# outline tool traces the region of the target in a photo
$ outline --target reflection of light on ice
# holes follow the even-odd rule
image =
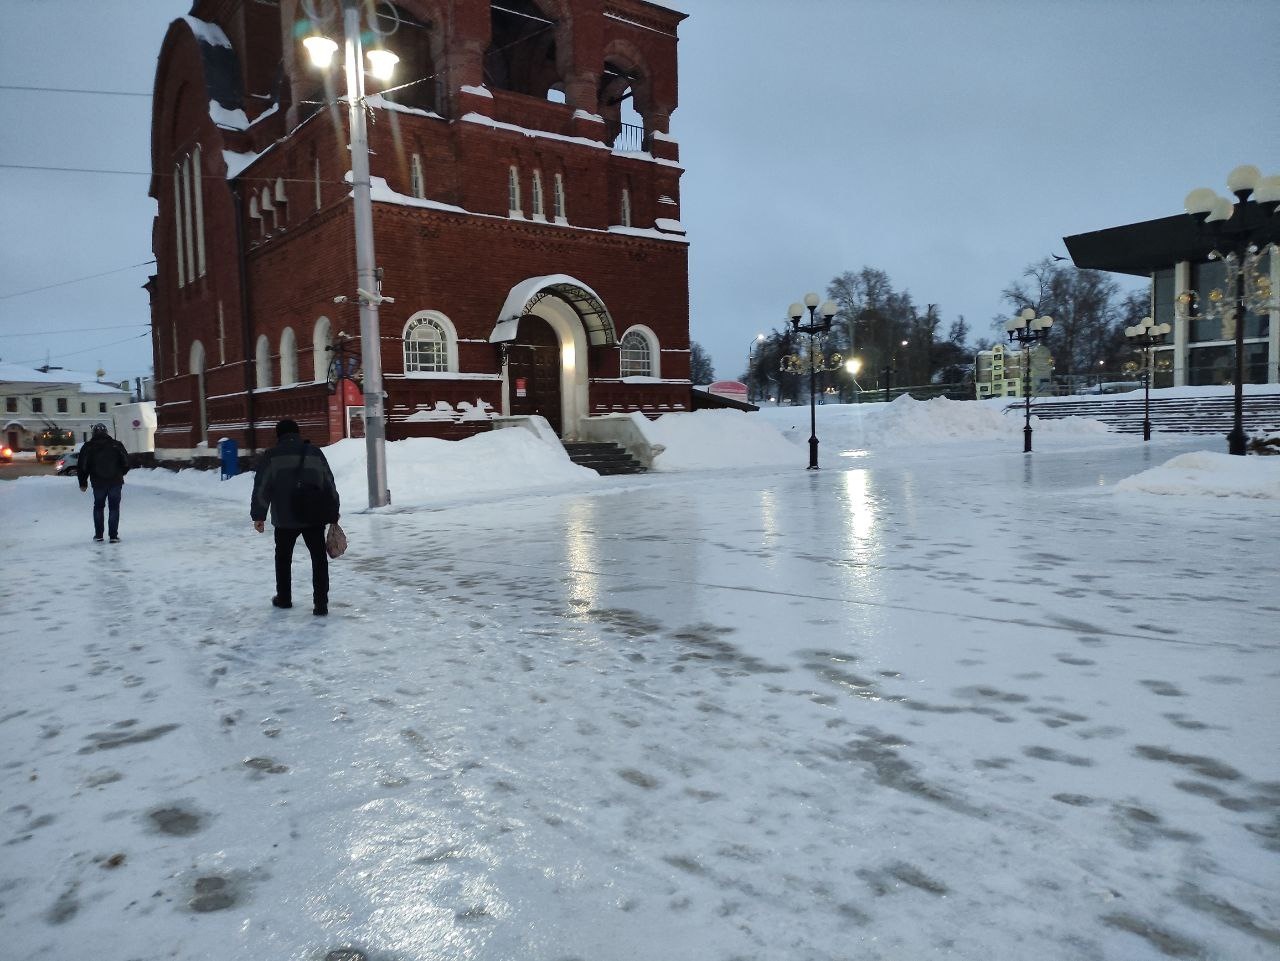
[[[581,602],[573,609],[584,612],[600,606],[598,576],[590,572],[602,570],[597,549],[600,542],[595,525],[595,502],[587,499],[577,499],[569,506],[564,523],[565,557],[567,562],[567,574],[573,599]]]
[[[845,487],[845,498],[844,513],[846,526],[852,546],[856,553],[863,553],[869,545],[861,543],[872,537],[875,526],[875,520],[869,488],[869,473],[865,470],[851,470],[844,473]]]

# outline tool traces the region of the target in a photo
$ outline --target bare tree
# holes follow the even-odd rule
[[[1116,302],[1120,289],[1117,283],[1099,271],[1063,266],[1047,257],[1024,268],[1022,278],[1003,290],[1002,296],[1015,313],[1027,307],[1054,318],[1048,342],[1058,374],[1070,374],[1096,370],[1100,359],[1104,364],[1109,338],[1121,315]],[[995,318],[992,325],[1002,328],[1005,318]]]

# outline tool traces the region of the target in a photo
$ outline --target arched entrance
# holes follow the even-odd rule
[[[538,413],[545,417],[560,436],[569,439],[577,438],[579,422],[588,415],[588,346],[617,345],[614,322],[602,301],[592,289],[567,274],[529,278],[510,290],[489,341],[504,349],[504,412],[514,415]]]
[[[508,348],[508,376],[511,414],[519,416],[542,415],[559,436],[564,434],[561,388],[561,351],[560,338],[549,322],[535,315],[527,315],[521,320],[516,339]]]

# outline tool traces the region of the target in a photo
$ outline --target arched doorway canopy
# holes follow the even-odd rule
[[[613,320],[602,300],[591,288],[571,276],[558,274],[526,279],[511,289],[499,314],[499,319],[489,339],[490,343],[505,343],[515,340],[520,318],[530,312],[543,299],[549,296],[558,297],[572,308],[581,321],[591,346],[611,346],[617,343],[616,332]]]

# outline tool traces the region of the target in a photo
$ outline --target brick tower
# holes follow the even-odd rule
[[[460,437],[490,428],[495,417],[540,414],[566,439],[577,437],[586,418],[636,410],[650,416],[690,407],[687,243],[680,221],[678,146],[668,131],[677,101],[676,30],[684,15],[641,0],[382,0],[369,6],[370,39],[400,57],[393,81],[366,80],[376,255],[382,275],[380,338],[388,437]],[[288,415],[316,442],[329,442],[360,432],[360,350],[350,158],[342,71],[313,68],[301,40],[317,28],[341,39],[339,0],[195,0],[191,14],[172,22],[159,55],[154,95],[151,194],[159,204],[152,234],[158,272],[150,279],[158,419],[157,457],[182,460],[207,455],[223,436],[251,451],[274,440],[264,429]]]

